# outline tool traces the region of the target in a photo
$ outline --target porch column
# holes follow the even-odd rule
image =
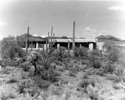
[[[89,43],[89,50],[92,51],[93,49],[93,43]]]
[[[82,47],[80,43],[80,49]]]
[[[36,43],[36,49],[38,49],[39,48],[38,43],[37,41]]]
[[[60,45],[58,42],[57,46],[57,50],[60,46]]]

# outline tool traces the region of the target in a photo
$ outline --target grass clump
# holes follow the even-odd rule
[[[41,79],[41,77],[37,76],[33,78],[35,85],[40,88],[44,90],[47,90],[48,88],[51,84],[51,82],[46,80]]]
[[[6,82],[9,84],[10,84],[18,82],[18,80],[16,78],[12,77],[13,78],[9,78],[11,79]]]
[[[13,99],[16,97],[14,95],[10,93],[11,94],[8,94],[2,93],[0,99],[0,100],[4,100]]]
[[[21,64],[18,66],[24,70],[22,71],[28,72],[30,69],[29,63],[30,64],[29,62],[25,62]]]
[[[118,83],[121,82],[122,78],[121,77],[114,74],[109,74],[108,76],[107,74],[107,79],[113,81],[114,83]]]

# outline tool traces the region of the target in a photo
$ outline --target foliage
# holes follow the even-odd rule
[[[15,83],[19,81],[13,77],[11,79],[6,82],[10,84]]]
[[[104,69],[104,73],[113,73],[115,71],[115,67],[113,63],[111,62],[106,62],[105,66],[103,67]]]
[[[101,61],[99,60],[95,60],[93,63],[93,67],[96,68],[101,68]]]
[[[2,54],[3,67],[4,66],[17,66],[18,64],[18,63],[15,58],[22,58],[26,56],[25,50],[24,52],[19,45],[17,43],[16,39],[13,37],[6,37],[8,38],[4,38],[2,41],[2,45],[1,43],[2,47],[1,45],[2,52],[1,50]]]
[[[83,88],[86,88],[89,84],[89,80],[88,79],[84,79],[80,82],[79,86]]]
[[[21,64],[18,66],[24,70],[22,71],[24,71],[28,72],[30,69],[30,65],[29,64],[31,63],[27,62],[25,62]]]
[[[4,100],[13,99],[16,97],[12,94],[8,94],[2,93],[0,99],[0,100]]]
[[[84,47],[78,48],[76,46],[75,51],[75,57],[82,57],[87,56],[88,49]]]
[[[91,55],[94,56],[101,56],[101,52],[99,50],[95,49],[96,50],[91,51]]]
[[[68,58],[68,56],[65,51],[67,50],[63,47],[59,47],[57,50],[56,49],[54,53],[53,51],[53,56],[57,57],[56,58],[56,60],[61,61],[63,61],[63,58],[64,60],[67,56]]]
[[[21,81],[18,85],[18,87],[17,91],[21,94],[26,92],[26,89],[30,88],[34,86],[32,80],[23,80],[25,81]]]
[[[121,77],[114,74],[108,74],[107,77],[108,80],[111,80],[115,83],[121,82],[122,77],[121,79]]]
[[[110,61],[114,62],[114,63],[118,61],[119,57],[119,52],[117,47],[109,43],[105,43],[103,47],[104,50],[107,57]]]
[[[22,50],[20,46],[19,47],[14,37],[6,37],[8,38],[4,38],[2,41],[2,57],[4,58],[8,58],[13,59],[17,56],[20,57],[24,57],[25,56],[25,52]]]
[[[20,94],[25,93],[25,89],[26,87],[25,83],[21,82],[20,84],[19,82],[18,89],[17,90]]]
[[[46,90],[51,84],[52,83],[46,80],[41,79],[41,77],[39,76],[37,76],[33,78],[34,82],[36,86],[42,89],[45,89]]]

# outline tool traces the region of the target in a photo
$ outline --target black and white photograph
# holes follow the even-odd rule
[[[125,0],[0,0],[0,100],[125,100]]]

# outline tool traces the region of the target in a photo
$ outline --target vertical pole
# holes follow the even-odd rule
[[[70,58],[70,41],[68,39],[68,55]]]
[[[53,43],[55,38],[55,33],[53,33]]]
[[[46,39],[46,53],[48,53],[48,45],[47,36]]]
[[[42,45],[43,47],[43,54],[44,52],[44,44]]]
[[[49,31],[48,34],[48,50],[49,52],[50,44],[49,41],[50,43],[49,38]]]
[[[52,25],[51,32],[51,45],[52,43],[52,37],[53,31],[53,27]]]
[[[29,42],[29,27],[28,25],[26,36],[26,54],[28,54],[28,50]]]
[[[75,57],[75,20],[73,23],[73,57]]]

